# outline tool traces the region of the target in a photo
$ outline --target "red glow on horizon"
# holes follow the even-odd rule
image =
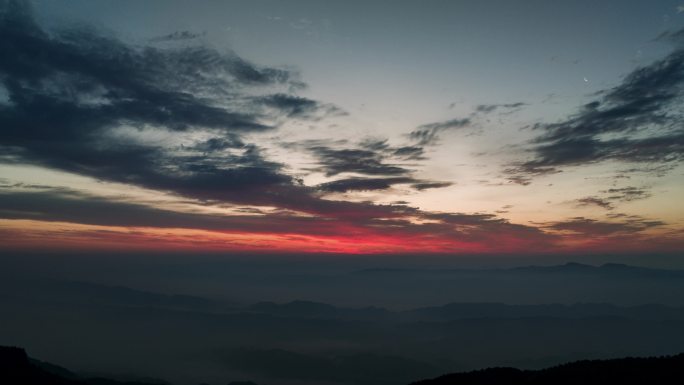
[[[4,250],[64,251],[77,250],[127,251],[184,251],[217,252],[302,253],[361,254],[476,254],[499,253],[526,253],[584,251],[652,251],[654,245],[647,245],[637,239],[599,239],[588,241],[565,237],[556,244],[542,243],[538,240],[518,234],[490,234],[478,241],[467,241],[442,234],[385,233],[349,228],[346,234],[341,228],[340,235],[318,235],[294,233],[269,233],[223,232],[187,229],[136,228],[95,226],[56,222],[45,222],[22,220],[0,221],[0,237]],[[681,250],[682,242],[678,238],[656,245],[658,250]]]

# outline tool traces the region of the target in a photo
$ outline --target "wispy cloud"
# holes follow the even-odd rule
[[[610,160],[631,164],[642,164],[660,166],[680,163],[684,158],[684,131],[679,124],[684,116],[678,107],[682,101],[684,85],[684,49],[678,48],[663,59],[635,70],[624,78],[623,82],[614,88],[600,92],[601,97],[581,107],[577,113],[558,123],[541,123],[534,125],[533,129],[543,132],[531,142],[530,152],[533,159],[512,165],[508,170],[511,180],[525,185],[532,177],[559,171],[566,167],[586,165]]]
[[[155,42],[183,41],[187,40],[191,40],[206,36],[206,32],[198,33],[184,30],[182,31],[175,31],[171,33],[164,35],[155,37],[149,40]]]
[[[400,165],[386,162],[386,158],[380,152],[356,148],[348,149],[338,149],[322,146],[314,146],[307,149],[316,156],[320,163],[320,171],[324,172],[326,176],[332,176],[344,173],[354,173],[368,175],[407,175],[412,171]]]
[[[649,198],[651,194],[648,189],[629,186],[628,187],[614,188],[600,191],[601,196],[590,196],[578,199],[576,202],[579,207],[596,206],[609,210],[613,210],[618,203],[645,199]]]
[[[587,197],[581,198],[577,200],[577,205],[580,207],[593,206],[597,206],[611,211],[614,207],[608,200],[597,197]]]
[[[409,137],[414,140],[417,141],[418,145],[424,146],[433,144],[439,140],[439,133],[448,130],[461,129],[470,126],[471,122],[470,118],[457,118],[441,122],[437,122],[421,125],[411,132],[409,133]]]
[[[580,235],[591,239],[602,236],[625,235],[636,234],[648,229],[665,225],[664,222],[656,220],[648,220],[638,216],[626,216],[628,217],[619,218],[609,221],[603,221],[581,217],[577,217],[562,221],[554,222],[546,224],[544,228],[557,231],[569,232],[573,234]]]
[[[497,110],[507,110],[510,114],[510,112],[520,109],[528,104],[521,102],[514,102],[516,103],[496,104],[484,104],[478,105],[475,109],[476,113],[488,114],[496,111]]]

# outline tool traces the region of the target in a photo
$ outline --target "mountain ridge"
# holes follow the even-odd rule
[[[509,367],[495,367],[465,372],[452,373],[413,382],[408,385],[593,385],[617,383],[624,385],[645,385],[655,384],[664,385],[684,383],[684,353],[673,355],[642,357],[630,357],[595,360],[579,360],[537,370],[525,370]],[[12,346],[0,346],[0,382],[4,384],[19,385],[159,385],[159,382],[125,382],[104,378],[82,378],[64,368],[30,358],[24,349]],[[232,384],[255,384],[247,381],[226,383]],[[53,368],[48,371],[45,367]]]
[[[602,385],[606,384],[639,385],[656,384],[663,385],[684,383],[684,353],[670,356],[642,357],[630,357],[602,360],[583,360],[571,362],[539,370],[523,370],[507,367],[498,367],[466,372],[446,374],[435,378],[414,382],[409,385],[543,385]]]

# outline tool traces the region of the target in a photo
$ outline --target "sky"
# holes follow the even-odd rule
[[[7,251],[171,251],[277,253],[489,255],[551,253],[681,253],[684,245],[684,119],[684,4],[680,1],[390,1],[33,1],[0,0],[0,236],[0,249]]]

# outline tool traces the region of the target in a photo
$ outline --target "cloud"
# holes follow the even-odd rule
[[[609,210],[615,209],[615,202],[628,202],[636,200],[646,199],[651,196],[650,192],[646,189],[629,186],[630,187],[612,188],[600,191],[604,195],[601,197],[595,196],[585,197],[577,200],[578,206],[582,207],[585,206],[597,206]]]
[[[191,32],[191,31],[184,30],[182,31],[175,31],[171,33],[153,38],[149,41],[156,42],[181,41],[195,39],[206,36],[206,32],[198,33]]]
[[[454,184],[450,182],[434,182],[422,181],[424,182],[415,183],[411,185],[411,187],[417,190],[421,191],[429,189],[442,188],[448,187]]]
[[[458,130],[475,126],[475,123],[484,115],[490,114],[497,110],[508,110],[508,113],[515,112],[521,107],[528,104],[521,102],[504,104],[483,104],[476,106],[474,111],[466,118],[457,118],[445,121],[429,123],[419,126],[408,134],[409,138],[417,142],[419,146],[433,145],[437,143],[441,132],[452,130]]]
[[[557,123],[541,123],[534,125],[533,129],[543,132],[530,143],[531,159],[511,166],[508,173],[514,182],[526,181],[532,177],[562,170],[566,167],[586,165],[611,160],[626,163],[656,166],[679,164],[684,158],[684,130],[680,124],[684,116],[680,108],[684,94],[684,49],[678,48],[666,57],[647,66],[639,68],[628,74],[618,86],[598,93],[601,97],[581,107],[577,113]]]
[[[214,137],[206,140],[200,141],[192,145],[187,147],[188,150],[192,150],[200,152],[206,155],[206,154],[218,152],[228,149],[242,149],[247,146],[238,135],[228,135],[228,134],[221,137]]]
[[[344,173],[354,173],[368,175],[388,175],[393,176],[409,174],[412,171],[398,164],[385,163],[387,156],[380,152],[358,148],[337,149],[326,146],[316,145],[306,148],[317,158],[320,163],[319,171],[324,172],[326,176],[332,176]]]
[[[334,143],[330,141],[311,141],[299,143],[286,143],[285,147],[297,147],[302,148],[311,153],[318,159],[319,165],[314,171],[324,172],[326,176],[334,176],[340,174],[357,174],[373,176],[383,176],[374,178],[362,177],[350,177],[324,183],[316,187],[320,190],[332,192],[367,191],[387,190],[396,184],[410,184],[411,188],[421,191],[432,188],[438,188],[450,186],[450,182],[433,181],[418,179],[411,176],[413,170],[402,164],[395,162],[400,161],[426,159],[422,156],[424,149],[419,146],[409,146],[395,147],[389,144],[387,139],[365,138],[360,141],[355,148],[347,142]],[[339,148],[341,144],[345,148]]]
[[[428,159],[424,155],[424,151],[423,147],[419,146],[402,146],[392,150],[392,155],[407,160],[423,160]]]
[[[644,199],[648,198],[652,195],[648,190],[644,188],[640,188],[629,186],[630,187],[616,188],[612,188],[601,192],[609,195],[605,199],[616,201],[628,202],[631,201]]]
[[[393,146],[389,144],[387,139],[366,138],[355,144],[344,141],[321,140],[305,141],[297,143],[281,143],[285,147],[291,149],[302,149],[314,155],[318,162],[318,166],[309,170],[322,172],[329,177],[345,173],[400,178],[404,178],[401,183],[431,183],[433,182],[416,179],[409,179],[414,171],[412,167],[416,164],[407,164],[406,161],[417,161],[426,159],[423,146]],[[377,178],[373,183],[383,184]]]
[[[425,146],[434,145],[440,140],[440,133],[451,130],[461,130],[467,128],[476,128],[481,130],[480,122],[484,116],[492,113],[498,110],[506,110],[499,115],[514,113],[527,104],[522,102],[514,102],[516,103],[496,104],[481,104],[476,106],[473,112],[471,112],[467,118],[457,118],[449,120],[424,124],[419,126],[408,134],[408,137],[416,142],[418,146]],[[476,130],[470,133],[471,135],[480,132]],[[452,103],[449,107],[451,108],[456,104]]]
[[[316,210],[334,206],[326,202],[318,202],[314,190],[303,187],[282,171],[282,165],[265,159],[259,146],[245,142],[243,135],[277,129],[273,123],[282,113],[271,114],[266,107],[276,106],[290,115],[311,114],[318,107],[329,109],[327,104],[278,92],[256,99],[254,94],[281,88],[291,89],[301,84],[296,73],[285,69],[257,66],[230,52],[225,54],[204,45],[175,48],[135,47],[88,27],[70,28],[48,33],[34,22],[28,2],[4,0],[0,5],[0,49],[6,58],[0,61],[0,87],[7,95],[7,103],[0,103],[0,145],[2,161],[36,165],[92,177],[100,180],[130,184],[198,199],[262,205],[281,205]],[[152,143],[141,140],[135,136],[160,132],[170,135],[173,145]]]
[[[508,252],[562,250],[561,239],[581,241],[627,237],[626,241],[644,240],[642,232],[651,228],[663,226],[663,222],[622,214],[610,214],[611,221],[599,221],[580,217],[562,221],[542,224],[538,227],[511,223],[492,214],[481,214],[425,212],[408,206],[404,202],[383,206],[360,203],[329,201],[343,206],[336,209],[347,214],[332,217],[316,216],[303,216],[280,210],[266,212],[249,208],[247,215],[229,215],[174,211],[114,198],[99,197],[68,189],[23,185],[5,185],[0,190],[0,218],[76,224],[95,226],[113,226],[128,229],[172,229],[176,228],[208,231],[217,234],[251,234],[278,235],[291,239],[298,236],[317,237],[322,242],[332,241],[329,251],[352,250],[379,251],[426,250],[434,252]],[[78,231],[90,240],[87,229],[70,231],[69,239],[79,236]],[[142,234],[138,242],[146,242]],[[17,232],[16,236],[21,237],[23,232]]]
[[[579,207],[593,206],[597,206],[608,210],[612,210],[614,208],[612,204],[605,199],[597,197],[585,197],[577,200],[577,202]]]
[[[418,128],[420,129],[435,130],[439,131],[443,130],[454,129],[460,128],[468,126],[471,122],[467,117],[462,119],[454,119],[442,122],[431,123],[419,126]]]
[[[489,214],[429,213],[404,205],[392,205],[382,206],[359,203],[330,201],[330,203],[345,205],[339,210],[347,214],[332,217],[304,216],[286,212],[263,213],[250,210],[249,215],[223,215],[173,211],[138,203],[98,197],[72,190],[23,185],[0,188],[0,218],[53,222],[98,226],[114,226],[126,228],[153,228],[166,229],[175,228],[201,230],[219,233],[239,233],[298,235],[333,240],[341,248],[350,247],[356,244],[367,244],[375,251],[427,250],[443,252],[448,251],[508,251],[521,250],[530,245],[549,247],[554,238],[533,227],[513,224]],[[416,218],[430,222],[424,223],[415,223]]]
[[[663,221],[657,221],[647,220],[641,217],[635,216],[628,216],[620,221],[602,221],[581,217],[577,217],[562,221],[547,223],[542,228],[558,231],[567,232],[592,239],[598,237],[637,234],[648,229],[665,225]]]
[[[461,129],[471,125],[471,120],[468,118],[457,119],[459,118],[441,122],[437,122],[421,125],[411,132],[409,133],[409,137],[418,142],[420,146],[435,144],[439,138],[438,134],[446,130]]]
[[[336,180],[318,185],[319,190],[334,192],[365,191],[385,190],[391,188],[393,184],[410,183],[414,181],[414,178],[402,177],[398,177],[394,178],[351,178]]]
[[[247,210],[236,210],[252,215],[212,214],[176,211],[123,200],[96,196],[70,189],[20,185],[0,189],[0,218],[73,223],[78,224],[103,226],[162,228],[163,229],[175,228],[225,232],[272,234],[288,234],[297,233],[322,236],[333,236],[358,218],[352,215],[345,219],[353,221],[331,221],[320,217],[304,216],[280,211],[268,212],[253,209]],[[354,207],[350,204],[347,209]]]
[[[514,102],[516,103],[498,104],[483,104],[476,106],[475,111],[476,113],[487,114],[491,113],[497,110],[503,109],[510,110],[515,110],[528,104],[521,102]]]
[[[349,178],[332,181],[318,185],[318,189],[323,191],[334,192],[365,191],[389,190],[394,184],[410,184],[411,188],[421,191],[429,189],[449,187],[453,184],[449,182],[440,182],[420,180],[409,177],[395,177],[391,178]]]
[[[220,232],[319,235],[353,244],[360,240],[374,242],[380,250],[404,250],[407,245],[434,251],[502,251],[551,248],[557,237],[533,226],[514,224],[488,213],[430,213],[407,205],[386,205],[325,199],[329,191],[383,190],[403,183],[417,190],[446,187],[451,183],[414,178],[411,161],[424,159],[424,145],[431,144],[441,132],[469,126],[469,118],[419,126],[416,145],[392,146],[385,140],[367,140],[354,144],[344,141],[299,142],[293,145],[310,153],[317,159],[316,170],[330,177],[351,174],[319,186],[306,186],[289,174],[285,165],[269,160],[262,147],[250,142],[251,135],[276,130],[283,118],[312,119],[342,113],[333,106],[292,93],[303,86],[296,72],[253,64],[232,52],[222,53],[208,46],[138,47],[86,27],[47,32],[37,25],[24,1],[0,2],[0,91],[0,150],[2,162],[35,165],[86,176],[102,181],[132,185],[189,199],[196,204],[276,207],[277,212],[263,212],[247,206],[248,215],[221,215],[178,212],[112,198],[97,197],[73,191],[9,185],[0,193],[0,218],[126,227],[191,228]],[[143,138],[161,134],[169,139],[155,142]],[[537,169],[554,169],[554,164]]]
[[[534,177],[559,173],[561,171],[552,167],[537,167],[530,165],[524,165],[514,164],[513,167],[506,168],[503,172],[508,182],[525,186],[531,184]]]
[[[408,145],[396,147],[389,144],[387,139],[365,138],[358,145],[363,149],[377,152],[382,154],[387,157],[392,157],[404,160],[423,160],[427,159],[424,155],[424,149],[422,146],[414,145]]]
[[[684,40],[684,29],[680,30],[673,31],[671,30],[667,30],[661,33],[655,40],[655,41],[671,43],[672,44],[681,44]]]
[[[277,110],[283,113],[288,117],[293,118],[299,118],[312,119],[316,120],[326,116],[342,116],[348,114],[334,105],[321,103],[313,100],[297,96],[280,93],[277,94],[269,95],[255,98],[255,101],[269,107]]]

